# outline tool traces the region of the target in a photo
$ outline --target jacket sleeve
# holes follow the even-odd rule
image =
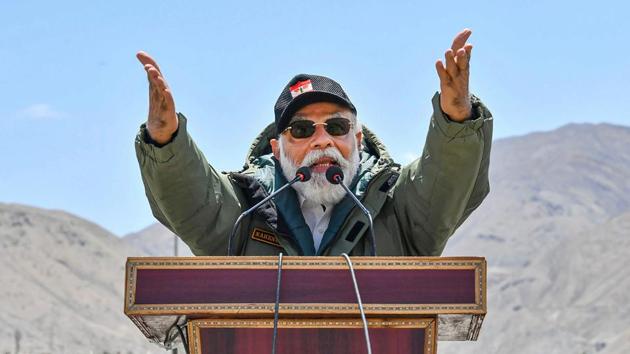
[[[492,135],[492,115],[477,97],[472,96],[473,116],[468,120],[460,123],[449,120],[441,110],[439,102],[439,92],[432,99],[434,111],[431,120],[422,156],[403,168],[393,192],[393,200],[398,220],[409,255],[437,256],[441,254],[448,239],[473,211],[478,207],[489,192],[488,169]]]
[[[227,251],[227,240],[233,224],[240,212],[240,206],[233,187],[226,175],[218,173],[211,167],[188,133],[186,127],[187,120],[182,114],[178,114],[179,128],[173,140],[161,148],[148,142],[146,127],[143,123],[135,140],[136,153],[146,194],[154,216],[163,224],[181,238],[191,249],[195,255],[225,255]]]

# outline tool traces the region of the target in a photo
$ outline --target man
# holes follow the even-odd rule
[[[372,132],[357,122],[356,109],[339,84],[326,77],[314,75],[298,75],[289,82],[276,102],[275,119],[256,139],[250,149],[244,169],[238,173],[220,174],[208,164],[186,130],[186,117],[176,113],[172,94],[156,62],[144,51],[137,54],[147,73],[150,84],[149,116],[136,138],[136,150],[149,203],[156,218],[185,241],[196,255],[226,255],[229,235],[238,216],[259,201],[291,180],[300,166],[309,166],[312,172],[311,181],[296,184],[244,219],[237,230],[233,248],[238,255],[277,255],[280,251],[287,255],[368,255],[370,248],[367,218],[338,185],[330,184],[325,177],[326,170],[333,165],[341,167],[345,176],[343,181],[372,213],[378,255],[438,256],[457,227],[478,207],[489,191],[488,170],[492,130],[492,115],[475,96],[468,94],[469,62],[473,45],[465,44],[472,31],[465,29],[457,35],[445,56],[446,60],[436,62],[441,92],[433,97],[434,111],[422,156],[404,168],[393,162],[383,145]]]

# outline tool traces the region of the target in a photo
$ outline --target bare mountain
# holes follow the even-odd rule
[[[630,209],[630,128],[605,124],[570,124],[552,132],[531,134],[521,137],[504,139],[496,142],[493,148],[490,173],[491,193],[483,204],[460,229],[450,242],[448,252],[486,255],[490,246],[489,261],[491,265],[508,266],[524,265],[539,251],[550,247],[573,234],[586,230]]]
[[[99,226],[62,211],[46,210],[14,204],[0,204],[0,298],[0,353],[7,353],[154,353],[165,353],[160,348],[147,342],[140,332],[123,313],[123,297],[125,261],[128,255],[142,255],[139,251]]]
[[[124,240],[136,248],[151,256],[174,256],[175,252],[175,238],[177,241],[177,256],[193,256],[193,255],[188,246],[163,225],[158,223],[155,223],[137,232],[129,234],[124,237]]]
[[[440,343],[440,353],[626,353],[630,347],[630,306],[627,301],[630,290],[630,271],[625,261],[630,251],[630,128],[605,124],[572,124],[553,131],[496,141],[491,162],[491,193],[484,203],[456,233],[443,255],[478,255],[487,257],[489,265],[489,311],[479,341],[475,343]]]

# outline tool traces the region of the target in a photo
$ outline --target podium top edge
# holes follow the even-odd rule
[[[231,261],[240,262],[251,262],[262,261],[266,262],[279,260],[277,256],[193,256],[191,257],[127,257],[127,263],[153,261],[177,261],[184,262],[191,261],[198,262],[203,261],[216,262],[214,261],[227,262]],[[361,262],[368,262],[372,261],[379,262],[434,262],[438,263],[447,262],[480,262],[484,263],[486,261],[485,257],[460,256],[450,257],[420,257],[398,256],[384,256],[380,257],[360,256],[352,256],[350,260]],[[307,263],[328,262],[346,262],[344,257],[340,256],[283,256],[283,262],[303,262]]]

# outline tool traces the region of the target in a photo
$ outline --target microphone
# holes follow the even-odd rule
[[[228,256],[232,256],[232,242],[237,230],[238,226],[244,217],[250,214],[257,209],[262,205],[274,197],[287,188],[298,182],[305,182],[311,179],[311,172],[309,167],[303,166],[296,171],[295,179],[293,179],[283,186],[269,195],[252,207],[241,214],[240,214],[235,223],[228,241]]]
[[[371,243],[371,247],[370,251],[372,256],[376,256],[376,243],[374,234],[373,229],[373,223],[371,213],[367,209],[349,189],[343,182],[344,174],[342,170],[339,166],[333,165],[327,169],[326,173],[326,177],[329,182],[333,184],[337,184],[342,186],[346,192],[352,199],[355,203],[363,212],[368,218],[369,224]]]

